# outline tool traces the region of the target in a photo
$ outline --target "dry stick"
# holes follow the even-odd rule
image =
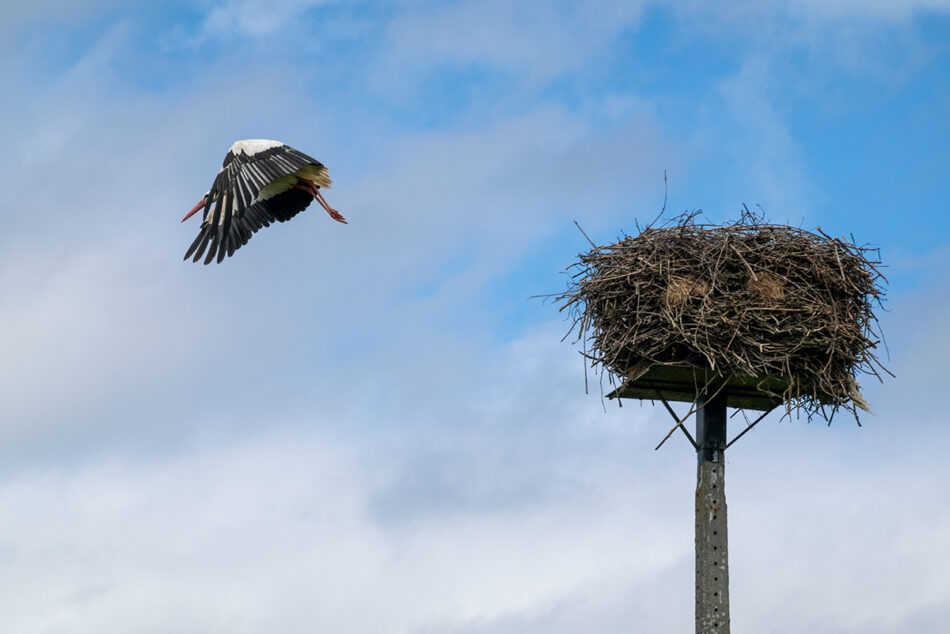
[[[687,413],[682,419],[678,419],[676,425],[671,429],[657,446],[654,450],[658,450],[666,441],[676,430],[677,428],[681,428],[686,429],[682,427],[683,422],[691,416],[696,410],[696,402],[694,402],[691,408]]]
[[[576,220],[572,220],[577,227],[594,249],[598,248],[595,244],[584,231]]]
[[[667,172],[668,171],[664,170],[664,201],[660,211],[656,218],[647,225],[647,229],[651,228],[663,215],[665,212],[667,203],[668,195],[668,187]]]
[[[742,262],[745,265],[754,281],[758,281],[758,278],[751,267],[738,250],[735,245],[731,245],[733,250]]]

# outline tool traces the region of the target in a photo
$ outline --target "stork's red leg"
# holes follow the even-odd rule
[[[336,210],[330,206],[320,192],[318,186],[311,181],[299,178],[300,182],[294,184],[294,187],[308,192],[317,200],[330,216],[333,219],[344,224],[348,224],[344,217]]]
[[[348,223],[343,216],[336,210],[331,207],[320,192],[318,186],[311,181],[307,181],[310,191],[314,197],[334,220],[346,224]]]
[[[344,224],[348,224],[344,217],[338,211],[331,207],[317,188],[315,186],[315,197],[333,219]]]

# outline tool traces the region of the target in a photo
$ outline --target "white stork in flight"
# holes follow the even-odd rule
[[[333,219],[345,224],[344,216],[330,206],[319,191],[320,187],[330,187],[331,182],[327,168],[317,160],[278,141],[259,139],[236,141],[228,152],[211,188],[185,216],[182,223],[203,208],[203,221],[198,235],[183,257],[186,261],[191,255],[196,263],[207,250],[204,263],[208,264],[216,257],[218,263],[245,244],[257,230],[275,221],[285,222],[305,209],[315,198]]]

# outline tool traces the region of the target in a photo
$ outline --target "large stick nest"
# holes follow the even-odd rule
[[[713,371],[720,377],[780,378],[787,388],[779,395],[788,412],[803,410],[809,418],[819,412],[827,421],[841,407],[857,415],[856,408],[868,409],[855,381],[858,373],[880,376],[878,370],[886,371],[874,355],[880,331],[872,307],[882,305],[884,278],[876,267],[880,265],[878,250],[826,235],[783,225],[768,224],[745,209],[738,223],[717,225],[695,223],[698,212],[687,213],[606,246],[596,246],[568,269],[572,282],[556,300],[573,315],[578,338],[584,345],[584,354],[595,369],[605,370],[614,383],[651,364],[689,366]]]

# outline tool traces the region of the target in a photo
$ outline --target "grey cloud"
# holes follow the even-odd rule
[[[692,492],[695,458],[684,441],[651,451],[669,421],[654,409],[631,407],[601,411],[596,395],[585,397],[575,356],[564,350],[553,325],[488,356],[490,365],[465,367],[428,396],[432,414],[415,421],[412,402],[390,401],[384,411],[403,413],[389,424],[379,420],[378,402],[362,418],[335,421],[274,411],[283,424],[197,440],[186,451],[59,466],[6,478],[0,489],[0,506],[19,509],[3,527],[0,543],[16,544],[16,556],[0,583],[17,583],[16,595],[31,599],[5,610],[11,624],[26,626],[35,617],[29,601],[54,605],[49,618],[73,622],[73,631],[156,631],[162,627],[201,631],[224,619],[238,632],[278,627],[287,632],[344,627],[351,632],[433,632],[587,631],[591,622],[609,632],[639,624],[654,631],[679,631],[690,623]],[[888,459],[895,420],[873,420],[863,428],[768,421],[733,448],[727,470],[733,574],[733,611],[735,626],[789,633],[810,622],[837,633],[916,623],[926,628],[946,608],[947,584],[941,576],[948,508],[941,501],[942,439],[947,428],[903,427],[907,438],[926,438],[930,449]]]

